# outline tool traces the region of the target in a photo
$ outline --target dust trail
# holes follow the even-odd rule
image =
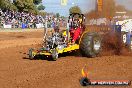
[[[112,31],[107,32],[109,33],[104,34],[102,42],[102,50],[101,55],[104,55],[102,56],[107,55],[131,55],[130,51],[126,45],[122,42],[121,37],[119,34]]]

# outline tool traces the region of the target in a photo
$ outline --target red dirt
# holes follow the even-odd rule
[[[43,36],[43,31],[39,30],[41,31],[24,32],[16,33],[0,33],[0,53],[1,51],[0,60],[0,87],[3,88],[84,88],[79,85],[79,80],[81,77],[81,70],[85,65],[85,69],[89,72],[88,76],[92,79],[103,80],[132,80],[132,60],[131,56],[118,56],[114,55],[110,56],[102,56],[95,58],[90,58],[74,56],[71,55],[67,56],[60,57],[57,61],[37,60],[29,60],[27,54],[29,48],[34,47],[39,47],[40,45],[41,39]],[[120,87],[120,85],[118,88],[128,88],[132,88],[132,86],[128,86],[128,87],[124,86]],[[107,86],[98,86],[95,88],[107,88],[105,87]],[[107,87],[108,88],[117,88],[117,87],[112,86]],[[94,86],[92,87],[88,87],[90,88],[94,88]]]

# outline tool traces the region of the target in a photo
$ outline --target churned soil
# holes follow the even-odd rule
[[[123,43],[122,41],[123,41],[121,37],[123,36],[121,35],[120,34],[110,30],[111,31],[107,31],[109,32],[103,34],[102,37],[102,50],[101,54],[102,56],[106,55],[104,56],[109,55],[119,55],[128,56],[132,56],[132,55],[131,51],[129,47],[131,46],[128,45]]]
[[[34,30],[36,31],[12,32],[1,32],[0,35],[0,88],[83,88],[79,82],[79,78],[80,80],[82,76],[81,71],[81,69],[84,68],[84,70],[88,72],[88,77],[93,80],[132,80],[132,57],[128,55],[124,56],[125,55],[112,55],[112,54],[105,56],[107,55],[100,55],[99,57],[93,58],[87,58],[72,54],[63,55],[56,61],[50,61],[46,59],[40,58],[42,59],[30,60],[28,57],[28,50],[33,47],[37,48],[41,47],[42,40],[43,36],[43,30]],[[132,86],[90,86],[87,88],[132,88]]]

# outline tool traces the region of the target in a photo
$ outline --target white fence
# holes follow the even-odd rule
[[[11,24],[3,24],[3,28],[9,29],[13,27],[12,26]],[[35,25],[37,26],[35,27],[39,28],[43,28],[45,26],[41,23]]]

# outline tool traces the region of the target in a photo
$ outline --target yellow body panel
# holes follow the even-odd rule
[[[58,53],[61,54],[65,52],[67,52],[79,49],[79,45],[77,44],[73,44],[75,45],[71,45],[61,50],[58,50],[57,48]],[[35,53],[37,52],[32,52],[33,54],[33,56],[38,55],[44,55],[48,56],[52,54],[49,52],[50,53],[45,52]],[[51,49],[51,51],[52,51],[52,50]]]
[[[37,54],[34,52],[32,52],[32,55],[35,56]]]
[[[77,44],[73,44],[75,45],[71,45],[61,50],[58,50],[58,53],[62,53],[71,51],[79,49],[79,45]]]
[[[48,56],[52,54],[50,53],[39,53],[40,55],[44,55]]]
[[[67,36],[67,32],[65,30],[62,34],[63,36]],[[68,37],[70,38],[70,33],[68,33]]]

